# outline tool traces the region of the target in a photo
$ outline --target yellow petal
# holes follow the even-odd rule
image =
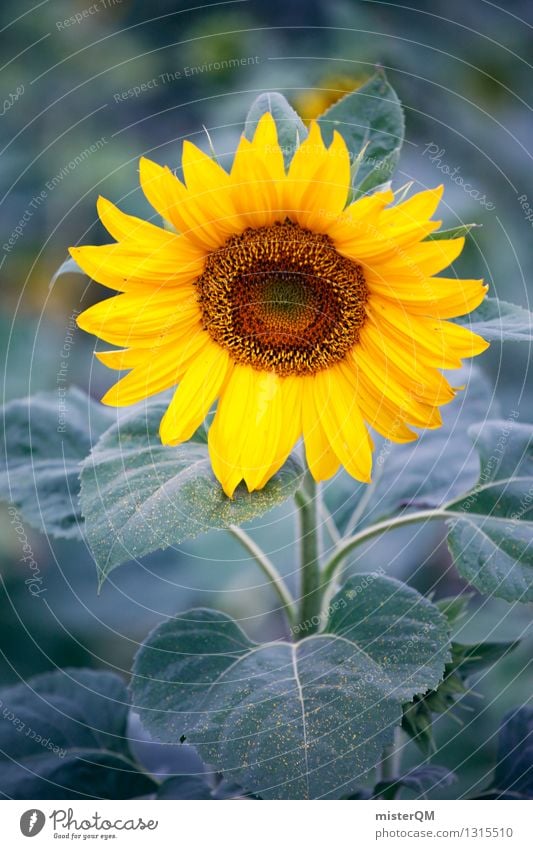
[[[403,251],[381,263],[377,260],[373,263],[369,260],[370,271],[375,271],[383,277],[387,277],[394,273],[409,274],[422,278],[434,275],[450,265],[460,254],[464,246],[465,241],[464,237],[454,239],[439,239],[422,242],[410,246]]]
[[[421,352],[415,350],[415,356],[389,338],[386,332],[380,332],[371,322],[367,322],[361,331],[358,344],[366,351],[371,362],[375,363],[382,370],[390,374],[392,380],[398,384],[403,386],[412,394],[414,398],[430,405],[441,405],[453,400],[455,394],[448,382],[438,370],[425,367]]]
[[[382,192],[377,192],[370,196],[361,198],[350,205],[339,215],[328,214],[330,221],[327,231],[336,244],[337,247],[341,252],[345,243],[351,243],[359,226],[367,220],[377,221],[378,215],[385,206],[393,201],[394,196],[391,190]]]
[[[462,358],[476,356],[488,348],[488,343],[481,337],[465,328],[451,322],[414,315],[405,310],[399,309],[389,301],[373,295],[367,305],[367,311],[378,323],[382,320],[400,341],[410,343],[415,339],[418,345],[425,352],[424,356],[428,364],[443,369],[460,368]]]
[[[111,387],[102,399],[102,403],[112,406],[127,406],[163,391],[177,384],[189,366],[211,342],[211,336],[199,329],[194,335],[164,344],[155,344],[149,349],[138,349],[144,354],[143,358],[127,357],[123,368],[132,368],[132,371]]]
[[[438,426],[441,422],[440,415],[434,406],[425,403],[419,400],[412,385],[398,377],[397,373],[390,361],[375,359],[362,344],[358,343],[352,351],[352,355],[358,368],[364,373],[370,383],[374,385],[376,393],[381,393],[393,404],[401,410],[403,419],[416,426],[429,428]]]
[[[182,164],[187,191],[183,201],[187,209],[191,209],[191,217],[200,222],[202,234],[214,234],[216,246],[222,243],[230,235],[237,232],[240,228],[232,198],[232,187],[230,177],[215,161],[189,141],[183,143]]]
[[[444,187],[441,183],[437,188],[420,192],[403,202],[383,211],[380,217],[380,225],[387,229],[389,234],[393,235],[396,230],[401,230],[414,224],[426,221],[433,216],[442,198]]]
[[[282,184],[285,178],[282,152],[278,144],[276,125],[271,115],[267,113],[260,118],[252,143],[242,136],[237,150],[231,172],[233,202],[244,226],[258,227],[270,225],[284,215],[282,208]]]
[[[335,132],[333,141],[328,150],[324,145],[318,125],[312,121],[308,136],[294,154],[284,186],[284,205],[292,219],[303,227],[311,227],[325,233],[331,225],[331,219],[339,215],[344,207],[350,186],[350,168],[349,155],[344,141],[340,135]]]
[[[160,436],[163,444],[176,445],[190,438],[201,424],[217,397],[231,367],[229,352],[214,343],[208,343],[188,367],[160,424]]]
[[[316,373],[313,377],[316,404],[324,431],[337,457],[350,475],[362,482],[369,482],[371,478],[372,456],[372,444],[358,405],[356,394],[338,365]]]
[[[251,385],[255,372],[251,367],[236,364],[220,398],[214,419],[209,429],[208,440],[210,458],[214,473],[228,497],[232,497],[235,489],[243,477],[240,459],[243,436],[247,423],[243,416],[248,404],[248,396],[251,391]]]
[[[302,389],[303,381],[297,376],[289,376],[280,379],[280,400],[282,419],[282,424],[278,442],[271,465],[265,470],[263,477],[257,482],[257,488],[261,489],[267,482],[284,464],[299,438],[302,430]]]
[[[303,432],[306,456],[309,469],[315,481],[319,482],[331,478],[338,470],[340,465],[339,460],[332,448],[326,435],[319,416],[315,400],[315,394],[314,383],[312,379],[306,378],[302,382],[303,386],[302,415]]]
[[[130,292],[162,288],[176,288],[193,281],[202,273],[204,265],[204,254],[193,248],[181,237],[173,236],[173,240],[166,246],[153,245],[149,247],[130,242],[123,242],[109,245],[76,247],[69,249],[71,256],[89,276],[98,282],[117,291]]]
[[[168,168],[160,165],[142,156],[139,163],[139,172],[141,188],[147,199],[158,214],[179,230],[173,217],[172,211],[176,201],[175,197],[169,190],[170,182],[168,178],[173,176]]]
[[[392,275],[387,278],[375,273],[367,275],[366,281],[370,291],[392,301],[400,309],[404,308],[415,314],[445,318],[456,317],[470,312],[482,302],[488,289],[482,280],[468,280],[452,278],[418,278],[412,275]]]
[[[169,292],[133,294],[129,293],[115,296],[99,302],[86,310],[77,317],[77,323],[80,328],[97,336],[114,345],[141,347],[150,347],[156,340],[169,335],[174,336],[200,325],[201,315],[195,290],[180,293],[182,297],[176,297],[174,289]]]
[[[406,443],[417,439],[418,435],[409,429],[405,423],[405,416],[400,408],[383,395],[373,381],[369,380],[363,372],[359,370],[357,374],[357,386],[358,402],[365,421],[377,432],[384,437],[396,443]]]
[[[107,367],[118,371],[127,370],[145,361],[151,357],[151,352],[144,348],[129,348],[122,350],[98,351],[94,354],[100,362]]]
[[[134,216],[126,214],[104,197],[100,196],[97,201],[97,209],[100,219],[112,237],[118,241],[124,240],[139,243],[147,244],[149,252],[159,247],[166,248],[175,241],[176,234]]]

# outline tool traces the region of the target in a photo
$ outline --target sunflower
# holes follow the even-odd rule
[[[98,202],[99,215],[116,244],[71,248],[71,255],[93,279],[120,293],[87,309],[78,318],[79,327],[120,348],[95,354],[107,367],[128,372],[104,395],[103,404],[125,406],[177,386],[159,427],[162,444],[177,445],[189,439],[219,400],[207,439],[213,471],[229,497],[243,479],[250,491],[262,488],[302,437],[309,469],[317,482],[330,478],[341,465],[358,481],[370,482],[373,444],[368,427],[394,443],[416,440],[415,428],[437,428],[441,423],[439,408],[456,394],[439,370],[459,368],[462,358],[477,355],[488,347],[484,339],[447,319],[470,312],[482,302],[487,288],[482,281],[432,276],[453,262],[463,249],[464,238],[426,240],[441,224],[431,220],[442,194],[442,187],[421,192],[395,206],[392,191],[379,191],[347,205],[350,192],[350,157],[342,136],[336,132],[328,148],[315,122],[286,169],[274,119],[264,114],[251,141],[241,137],[230,173],[190,142],[183,143],[183,183],[167,168],[144,158],[140,160],[140,182],[147,199],[169,226],[165,228],[126,214],[102,197]]]

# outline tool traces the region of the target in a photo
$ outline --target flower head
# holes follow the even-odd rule
[[[170,170],[143,158],[140,165],[141,188],[154,208],[172,227],[171,231],[123,213],[100,197],[99,215],[116,244],[71,249],[72,256],[91,277],[121,294],[90,307],[78,317],[79,326],[121,349],[96,354],[110,368],[129,371],[101,399],[108,405],[129,405],[177,385],[159,429],[162,443],[174,446],[190,438],[218,399],[208,438],[212,469],[229,497],[243,479],[250,491],[261,488],[285,461],[297,441],[303,437],[309,469],[317,481],[331,477],[342,464],[358,481],[370,481],[373,445],[368,426],[395,443],[417,439],[411,427],[434,428],[441,424],[439,408],[456,394],[439,370],[460,367],[462,358],[482,353],[488,344],[477,335],[447,319],[470,312],[481,303],[487,290],[482,281],[434,277],[461,253],[464,238],[425,240],[441,223],[431,220],[442,194],[442,188],[419,193],[394,207],[392,191],[381,191],[347,205],[350,189],[350,157],[342,136],[337,132],[327,148],[315,122],[286,170],[273,116],[264,114],[251,141],[241,137],[230,174],[190,142],[183,143],[183,184]]]

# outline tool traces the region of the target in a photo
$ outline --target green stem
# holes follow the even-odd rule
[[[398,777],[400,765],[400,751],[396,735],[394,742],[383,749],[382,757],[380,765],[380,780],[384,782],[393,780]]]
[[[354,548],[380,534],[391,529],[416,523],[423,521],[446,518],[446,512],[441,509],[414,512],[380,522],[363,529],[358,533],[342,541],[324,568],[323,577],[323,582],[327,586],[336,578],[345,558]]]
[[[235,525],[229,525],[228,530],[243,546],[254,559],[267,577],[277,594],[281,602],[291,628],[296,624],[296,618],[294,600],[285,582],[272,562],[265,553],[243,529]]]
[[[319,493],[311,474],[307,470],[302,489],[297,492],[295,498],[299,513],[301,593],[299,617],[299,623],[304,636],[316,631],[320,623],[321,593],[320,549],[318,535]]]
[[[394,738],[392,743],[383,749],[382,757],[378,773],[378,780],[383,783],[392,782],[400,776],[401,770],[401,759],[403,743],[403,733],[401,727],[396,727],[394,733]],[[384,790],[379,794],[380,798],[387,799],[395,799],[399,789],[398,786],[393,784],[392,786]]]

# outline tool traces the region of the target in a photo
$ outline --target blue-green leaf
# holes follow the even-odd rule
[[[358,574],[347,581],[330,603],[330,618],[324,631],[342,636],[354,643],[380,665],[395,686],[398,697],[404,701],[411,699],[415,693],[420,693],[436,686],[442,678],[445,663],[449,660],[449,628],[447,619],[436,606],[422,596],[415,590],[396,580],[376,574]]]
[[[389,180],[398,162],[404,137],[404,119],[402,107],[396,94],[386,78],[384,72],[380,70],[360,88],[348,94],[331,106],[318,120],[325,143],[332,141],[334,130],[338,130],[345,140],[355,166],[353,186],[357,196],[376,189],[379,185]]]
[[[126,737],[129,708],[127,691],[120,679],[114,674],[89,670],[66,669],[37,676],[22,684],[0,690],[0,792],[9,798],[24,799],[68,799],[101,798],[122,799],[145,795],[155,791],[156,785],[133,760]]]
[[[464,496],[445,505],[444,512],[449,519],[448,544],[459,573],[481,592],[512,601],[533,601],[533,426],[506,420],[489,422],[470,428],[470,434],[474,439],[481,458],[480,478],[476,487]]]
[[[455,319],[455,322],[464,326],[483,337],[488,341],[503,341],[526,342],[531,343],[533,336],[533,313],[522,307],[494,298],[486,298],[478,308],[468,315]]]
[[[132,688],[134,704],[150,734],[164,741],[175,742],[184,734],[206,760],[252,792],[266,799],[338,798],[356,785],[361,775],[378,762],[382,747],[392,740],[392,727],[400,721],[400,703],[391,695],[392,683],[372,659],[347,640],[327,635],[309,637],[296,644],[281,642],[258,645],[249,640],[239,626],[224,614],[207,610],[192,610],[162,624],[150,636],[137,655],[133,671]]]
[[[77,262],[72,258],[67,258],[56,271],[49,282],[49,289],[52,289],[59,277],[66,273],[85,274]]]
[[[241,485],[232,499],[226,497],[213,474],[205,440],[201,435],[178,447],[162,446],[158,433],[160,421],[166,409],[166,404],[156,403],[135,412],[110,428],[100,439],[82,466],[81,477],[81,503],[86,535],[97,565],[101,584],[112,569],[124,562],[178,543],[212,529],[226,528],[232,524],[240,524],[272,509],[294,494],[301,482],[302,469],[295,457],[290,457],[282,469],[259,492],[249,493]]]
[[[339,798],[354,790],[364,774],[378,762],[383,746],[392,740],[394,726],[400,723],[402,702],[441,680],[447,655],[448,633],[446,618],[417,592],[381,575],[356,576],[341,589],[329,606],[330,615],[323,633],[303,638],[299,643],[278,642],[261,645],[250,640],[237,623],[222,613],[205,609],[192,610],[167,621],[154,630],[139,651],[134,664],[132,683],[133,700],[144,724],[153,736],[171,744],[185,737],[208,762],[254,794],[273,799]]]
[[[279,144],[283,152],[285,165],[288,166],[296,149],[307,136],[307,130],[300,117],[283,96],[276,92],[265,92],[257,97],[250,108],[245,123],[244,134],[247,139],[252,140],[259,121],[263,114],[269,112],[273,117],[276,124]]]
[[[81,518],[78,505],[80,463],[86,457],[94,443],[113,420],[114,413],[96,402],[80,390],[74,387],[65,392],[43,392],[29,398],[10,401],[3,409],[5,449],[0,458],[0,497],[12,503],[31,526],[57,537],[81,538]]]

